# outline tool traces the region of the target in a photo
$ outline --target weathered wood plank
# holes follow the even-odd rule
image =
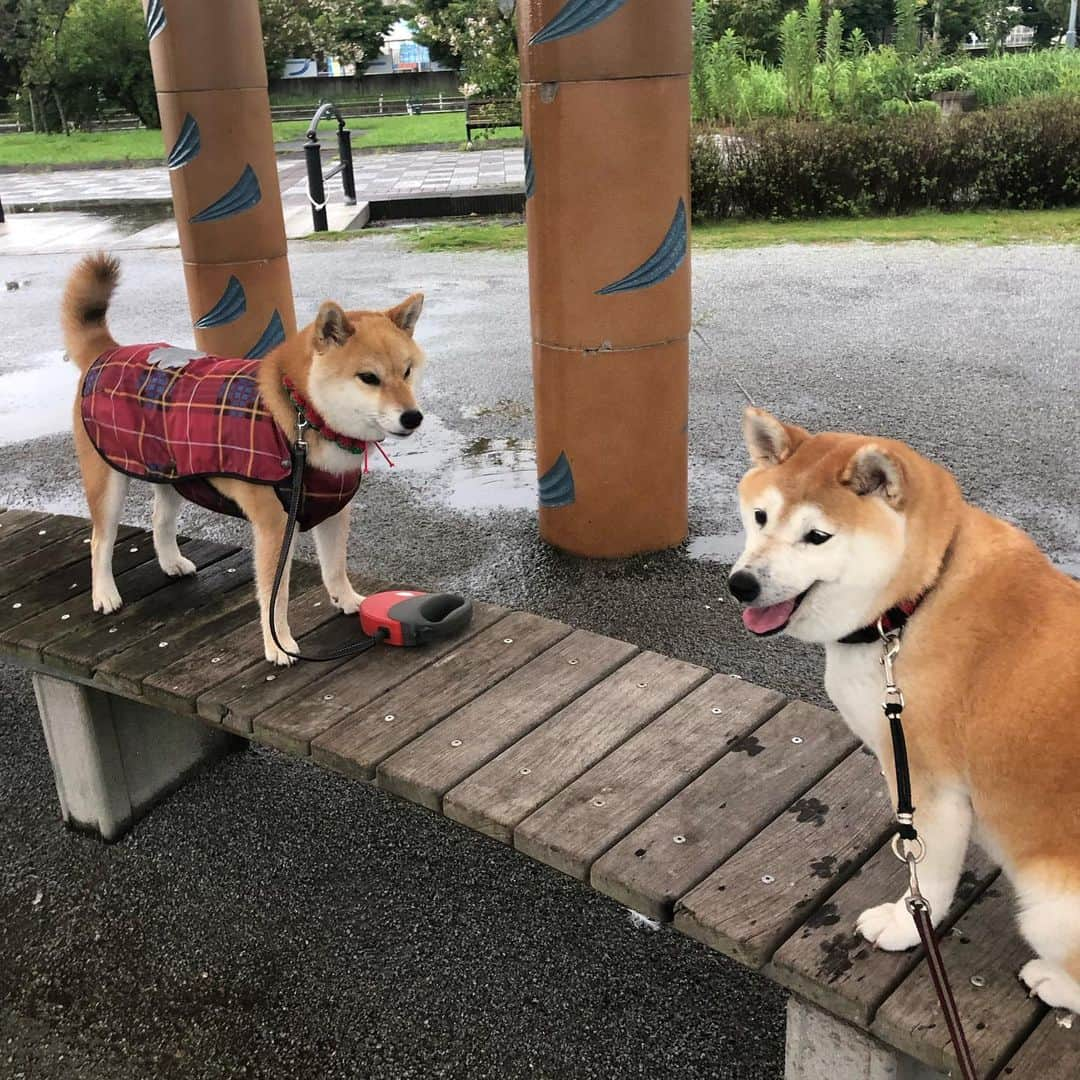
[[[142,693],[146,700],[173,711],[197,712],[197,698],[203,696],[209,701],[210,691],[225,681],[263,661],[263,642],[260,622],[256,616],[251,623],[240,623],[237,628],[218,634],[206,641],[189,645],[183,655],[158,671],[150,673],[143,679]],[[306,564],[295,564],[293,571],[292,587],[298,594],[290,602],[290,628],[298,639],[310,631],[340,617],[340,613],[330,602],[322,586],[304,587]],[[222,712],[216,710],[207,719],[219,724]],[[317,572],[311,567],[311,577],[317,577]]]
[[[23,530],[47,520],[49,515],[39,511],[13,509],[6,512],[0,524],[0,545],[7,543],[8,538]]]
[[[377,766],[394,752],[570,634],[570,626],[522,612],[513,612],[411,677],[354,711],[348,718],[311,740],[311,754],[318,763],[363,780],[374,779]],[[256,733],[262,732],[263,718],[256,721]]]
[[[223,603],[235,589],[250,586],[253,572],[249,553],[217,545],[218,553],[204,565],[198,563],[198,574],[181,578],[170,578],[168,586],[136,601],[126,603],[120,610],[107,618],[107,626],[93,623],[77,627],[42,649],[42,658],[53,671],[89,678],[105,660],[134,645],[155,648],[161,643],[164,628],[222,612]]]
[[[44,573],[35,573],[26,585],[9,594],[0,601],[0,634],[14,626],[40,615],[59,605],[87,595],[91,586],[89,548],[83,546],[80,557],[54,571],[48,570]],[[119,575],[154,558],[150,535],[131,527],[120,527],[113,557],[114,572]],[[134,554],[129,551],[132,546],[139,548]]]
[[[378,766],[378,786],[438,812],[444,793],[627,661],[638,651],[633,645],[584,631],[575,631],[488,691],[412,741]]]
[[[751,967],[761,968],[782,942],[881,845],[891,826],[891,811],[875,758],[862,751],[855,751],[784,813],[676,904],[675,925],[679,930]]]
[[[193,612],[182,610],[168,616],[153,632],[153,641],[142,640],[109,657],[95,669],[94,682],[102,688],[131,697],[143,697],[143,680],[207,641],[219,641],[228,634],[239,629],[260,628],[259,608],[252,582],[253,574],[248,568],[246,578],[237,582],[241,575],[230,575],[227,587]],[[309,586],[318,575],[314,567],[299,563],[292,573],[302,579],[302,587]],[[194,696],[185,703],[184,712],[194,711]],[[227,560],[219,565],[229,571]]]
[[[675,902],[766,826],[850,753],[858,742],[838,715],[802,702],[793,702],[749,735],[732,744],[726,755],[599,859],[590,872],[591,886],[634,910],[664,921],[671,919]]]
[[[73,598],[9,629],[0,635],[0,649],[12,653],[18,658],[38,662],[45,649],[75,629],[108,632],[119,613],[104,615],[92,611],[90,596],[83,594],[76,595],[73,589]],[[154,557],[149,539],[142,541],[132,539],[122,550],[132,556],[142,555],[150,548],[147,561],[117,576],[117,585],[126,604],[132,604],[175,583],[175,579],[163,574]],[[236,550],[208,541],[191,541],[181,545],[181,551],[201,568]]]
[[[1016,930],[1013,889],[1000,877],[976,899],[955,925],[960,932],[949,934],[942,940],[941,951],[980,1077],[993,1075],[1010,1059],[1047,1010],[1040,1001],[1028,997],[1027,988],[1016,978],[1020,967],[1034,955]],[[956,1060],[926,966],[923,961],[879,1008],[871,1030],[885,1041],[936,1069],[946,1072],[956,1068]]]
[[[512,843],[514,829],[519,823],[610,752],[707,679],[710,673],[705,669],[647,651],[639,655],[448,792],[443,801],[443,813],[450,818],[505,843]]]
[[[784,696],[730,676],[715,676],[645,727],[517,826],[513,843],[521,852],[579,879],[585,879],[593,863],[614,844],[731,749],[731,745],[760,726],[784,704]]]
[[[1064,1017],[1061,1012],[1052,1012],[1045,1017],[1002,1071],[1002,1076],[1018,1080],[1076,1080],[1080,1075],[1080,1032],[1076,1029],[1080,1023],[1080,1018],[1073,1019],[1071,1028],[1064,1027],[1060,1022]]]
[[[834,1015],[867,1029],[878,1007],[922,959],[922,948],[905,952],[888,952],[871,947],[855,929],[857,918],[866,909],[903,896],[908,882],[907,870],[886,844],[782,945],[771,961],[767,973],[802,997]],[[996,868],[984,854],[974,849],[969,855],[954,903],[942,925],[946,931],[996,875]]]
[[[18,531],[0,539],[0,598],[30,583],[46,573],[64,566],[86,555],[88,546],[81,541],[90,535],[90,525],[85,519],[63,515],[47,519],[36,526]]]
[[[311,738],[332,726],[371,699],[446,654],[505,614],[505,610],[477,603],[472,625],[457,638],[420,648],[399,648],[384,645],[346,660],[320,664],[302,663],[287,669],[273,669],[263,663],[215,689],[209,697],[226,704],[221,721],[224,727],[243,735],[251,735],[256,717],[277,731],[278,746],[306,755]],[[303,651],[330,651],[358,641],[357,621],[351,616],[325,624],[300,640]],[[199,697],[199,712],[204,715],[210,703]]]

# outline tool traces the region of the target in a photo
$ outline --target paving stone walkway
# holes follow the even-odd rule
[[[467,152],[455,151],[425,151],[356,155],[354,163],[358,200],[363,201],[390,195],[522,187],[524,180],[523,152],[519,147]],[[170,198],[168,171],[163,167],[123,169],[95,169],[0,173],[0,199],[8,211],[40,207],[55,209],[89,203],[120,203],[159,202]],[[279,176],[286,209],[306,200],[306,178],[302,158],[279,158]],[[328,171],[336,160],[330,146],[324,151],[324,170]],[[340,191],[336,177],[327,183],[332,202]]]

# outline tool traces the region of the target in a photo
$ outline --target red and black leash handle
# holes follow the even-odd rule
[[[925,856],[926,848],[914,824],[915,809],[912,798],[910,768],[902,716],[905,705],[903,694],[895,682],[893,663],[900,650],[900,629],[886,631],[879,621],[878,628],[883,645],[882,656],[886,685],[882,707],[890,726],[897,786],[897,829],[891,845],[897,857],[907,865],[909,873],[909,895],[905,902],[925,951],[930,975],[956,1055],[962,1080],[979,1080],[977,1071],[934,930],[931,907],[919,887],[917,867]]]

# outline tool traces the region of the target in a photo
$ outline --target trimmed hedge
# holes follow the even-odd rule
[[[899,214],[927,209],[954,210],[981,208],[1041,209],[1080,204],[1080,98],[1056,97],[1022,101],[1001,108],[948,117],[919,113],[869,124],[772,122],[729,137],[700,130],[692,147],[692,196],[696,217],[707,220],[732,217],[781,218]]]

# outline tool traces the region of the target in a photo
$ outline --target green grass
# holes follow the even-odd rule
[[[777,222],[726,222],[695,226],[693,234],[694,247],[703,250],[757,247],[788,243],[811,244],[853,242],[886,243],[929,241],[943,244],[967,242],[988,245],[1015,243],[1080,243],[1080,208],[1046,211],[996,211],[947,214],[930,212],[897,217],[825,219]]]
[[[45,135],[26,133],[0,135],[0,166],[42,166],[133,161],[161,161],[164,155],[161,131],[140,129],[119,131]],[[399,116],[347,119],[347,125],[353,133],[353,148],[363,149],[432,144],[459,145],[465,142],[464,113],[424,113],[418,116]],[[275,140],[280,141],[302,139],[309,124],[304,121],[280,121],[273,124]],[[320,141],[329,146],[335,146],[336,123],[330,121],[319,126]],[[499,138],[521,138],[520,127],[497,130]]]
[[[987,246],[1015,243],[1080,243],[1080,208],[1048,211],[1007,211],[951,214],[929,213],[901,217],[854,219],[828,219],[786,222],[729,222],[694,226],[693,247],[701,251],[762,247],[783,244],[835,244],[861,241],[875,244],[928,241],[944,244],[968,242]],[[455,223],[394,230],[410,249],[420,252],[501,251],[523,250],[526,245],[525,226],[494,223]],[[313,239],[334,241],[357,238],[356,232],[323,233]]]

